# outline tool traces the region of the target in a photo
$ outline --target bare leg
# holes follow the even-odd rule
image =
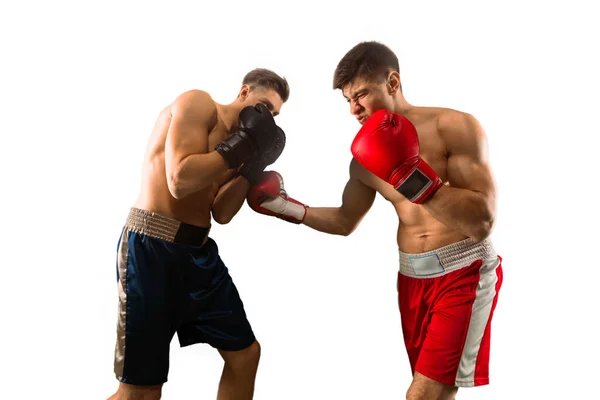
[[[159,400],[161,397],[162,389],[162,385],[154,386],[139,386],[122,383],[120,383],[117,392],[107,399],[110,400]]]
[[[412,383],[409,388],[406,395],[406,400],[454,400],[458,389],[457,387],[451,386],[438,382],[419,373],[415,372]]]
[[[260,344],[256,341],[247,348],[239,351],[227,351],[219,350],[219,351],[225,362],[219,386],[217,400],[249,400],[253,399],[255,380],[260,357]]]

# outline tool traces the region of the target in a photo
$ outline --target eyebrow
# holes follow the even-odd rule
[[[273,105],[268,99],[264,98],[260,100],[263,103],[267,106],[268,110],[272,112],[274,116],[276,116],[280,113],[276,112],[273,112],[273,110],[274,110],[274,106]]]
[[[367,91],[369,89],[362,87],[364,88],[359,88],[358,90],[354,91],[350,97],[350,98],[354,98],[360,94],[361,94]],[[344,95],[345,98],[348,99],[350,99],[349,98]]]

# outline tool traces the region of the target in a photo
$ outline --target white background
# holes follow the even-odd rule
[[[182,92],[196,87],[209,91],[218,102],[229,103],[237,95],[244,74],[255,67],[271,68],[289,80],[292,94],[277,120],[287,133],[287,149],[273,168],[283,174],[289,194],[312,206],[338,206],[347,177],[351,141],[358,127],[339,91],[331,90],[332,74],[341,56],[362,40],[380,40],[398,53],[405,96],[412,104],[451,107],[474,114],[488,132],[492,164],[500,192],[497,225],[492,238],[504,261],[505,278],[492,327],[491,386],[459,390],[459,399],[500,399],[591,398],[596,397],[599,353],[597,226],[598,93],[597,20],[590,7],[576,1],[467,2],[395,1],[292,2],[258,1],[232,2],[110,1],[6,1],[0,8],[1,71],[0,78],[2,206],[0,397],[14,399],[104,399],[118,387],[112,371],[116,327],[117,295],[115,260],[119,231],[140,187],[140,167],[146,141],[159,110]],[[246,205],[228,226],[215,225],[212,233],[237,285],[263,349],[256,386],[255,399],[403,399],[412,378],[401,335],[395,282],[398,262],[395,234],[397,221],[391,206],[380,197],[355,234],[344,239],[255,214]],[[222,362],[217,352],[205,344],[180,350],[175,339],[172,344],[170,377],[163,391],[165,399],[215,399]]]

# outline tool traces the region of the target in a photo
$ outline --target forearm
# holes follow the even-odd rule
[[[422,204],[422,205],[432,216],[445,225],[462,233],[478,241],[482,240],[489,236],[493,226],[495,214],[494,205],[488,198],[481,193],[466,189],[462,189],[446,186],[442,186],[434,195]]]
[[[217,177],[227,171],[227,164],[221,155],[217,151],[206,154],[197,154],[191,155],[182,160],[168,178],[169,188],[172,195],[176,198],[182,198],[206,188],[213,184]]]
[[[212,214],[215,221],[221,224],[225,224],[231,221],[241,208],[246,198],[250,185],[246,179],[240,176],[238,176],[230,181],[220,189],[215,198],[212,208]]]
[[[321,232],[337,235],[348,236],[355,228],[348,225],[351,225],[346,221],[341,212],[341,209],[337,207],[320,207],[314,208],[308,207],[306,215],[303,224],[311,228]]]

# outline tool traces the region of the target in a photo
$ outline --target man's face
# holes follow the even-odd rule
[[[244,106],[254,106],[260,103],[264,104],[268,109],[274,117],[278,115],[281,109],[283,102],[281,98],[277,92],[273,90],[260,87],[257,87],[252,90],[248,88],[246,91],[243,87],[242,93],[245,97],[244,102]]]
[[[393,98],[388,89],[386,80],[379,82],[369,80],[358,77],[344,86],[342,93],[344,97],[348,102],[350,106],[350,113],[358,120],[361,125],[375,112],[384,108],[389,110],[393,110]]]

